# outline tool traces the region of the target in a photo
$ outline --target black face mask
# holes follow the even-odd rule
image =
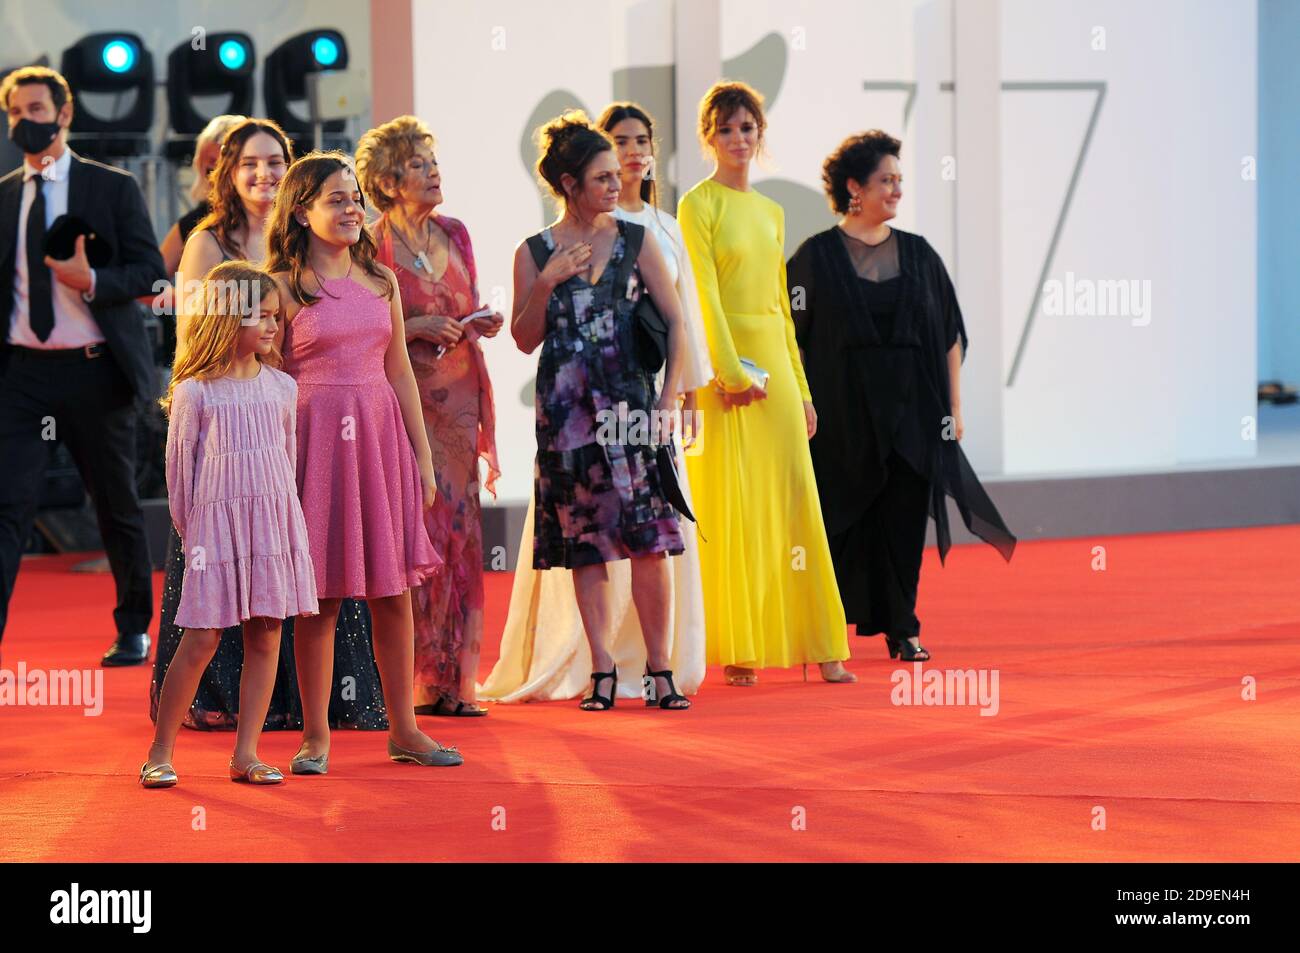
[[[22,152],[29,155],[37,154],[43,151],[55,140],[61,129],[60,125],[56,122],[41,123],[24,117],[9,130],[9,137]]]

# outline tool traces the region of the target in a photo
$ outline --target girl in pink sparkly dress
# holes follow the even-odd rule
[[[185,554],[185,570],[175,623],[186,631],[166,676],[159,701],[154,744],[139,776],[143,787],[170,787],[178,781],[170,762],[175,740],[203,672],[215,653],[222,629],[243,623],[244,653],[236,747],[229,766],[231,779],[266,785],[283,782],[283,774],[258,759],[256,749],[269,706],[277,670],[281,621],[287,617],[318,612],[317,590],[304,518],[296,492],[295,476],[297,387],[291,377],[273,367],[279,293],[271,276],[241,260],[213,268],[204,284],[203,309],[192,318],[190,334],[175,363],[168,395],[162,402],[170,417],[166,455],[169,508]]]
[[[297,485],[307,525],[320,602],[320,616],[296,623],[295,652],[303,711],[304,737],[290,767],[295,774],[323,774],[327,771],[329,748],[328,704],[333,674],[333,632],[340,601],[347,597],[366,599],[373,621],[373,645],[389,718],[388,756],[394,761],[451,767],[463,762],[459,753],[428,738],[416,725],[412,695],[414,637],[410,591],[441,566],[424,525],[424,512],[434,501],[435,477],[415,380],[405,345],[401,304],[393,271],[375,261],[375,243],[364,225],[364,203],[349,158],[341,153],[313,153],[294,162],[280,182],[268,235],[268,269],[277,277],[285,309],[284,351],[286,371],[298,382]]]

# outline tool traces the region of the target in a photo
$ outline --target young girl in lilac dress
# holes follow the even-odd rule
[[[169,507],[186,559],[176,623],[185,633],[163,683],[153,744],[139,777],[144,787],[171,787],[178,782],[171,762],[175,740],[203,673],[215,653],[222,629],[242,623],[244,646],[237,738],[229,772],[232,780],[261,784],[281,783],[283,774],[258,759],[257,746],[275,682],[282,619],[319,610],[306,527],[295,484],[297,386],[290,376],[274,368],[279,293],[270,275],[241,260],[213,268],[204,284],[203,309],[191,321],[189,342],[174,366],[168,395],[161,401],[170,418],[166,454]]]
[[[401,303],[393,271],[375,260],[375,242],[364,226],[364,201],[348,156],[341,153],[313,153],[294,162],[280,182],[268,235],[268,267],[280,286],[285,320],[283,344],[286,371],[298,382],[297,485],[308,529],[321,613],[296,625],[295,648],[305,735],[290,768],[296,774],[323,774],[327,771],[329,748],[328,704],[332,679],[335,618],[343,598],[365,598],[372,616],[374,650],[389,719],[388,753],[391,760],[433,766],[462,764],[460,753],[427,737],[416,725],[412,693],[414,637],[410,591],[441,566],[424,525],[423,512],[434,503],[435,476],[416,383],[406,348]]]

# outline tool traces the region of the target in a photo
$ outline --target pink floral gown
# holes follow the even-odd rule
[[[442,699],[442,710],[450,713],[460,701],[472,702],[482,637],[484,600],[482,536],[479,490],[479,457],[487,463],[486,489],[491,493],[499,472],[494,436],[495,416],[492,389],[479,342],[468,335],[438,358],[436,345],[423,340],[410,340],[408,348],[416,378],[436,476],[437,499],[424,518],[431,539],[444,564],[442,571],[412,590],[415,630],[414,702],[417,707],[435,705]],[[413,261],[410,251],[393,237],[386,216],[377,221],[374,232],[379,248],[378,259],[396,272],[405,320],[429,314],[461,318],[479,308],[475,263],[468,233],[462,222],[439,214],[433,221],[450,236],[447,269],[436,279]]]

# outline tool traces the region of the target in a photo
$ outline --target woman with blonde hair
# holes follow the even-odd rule
[[[761,152],[766,124],[760,94],[741,82],[717,82],[699,105],[698,137],[715,164],[712,175],[689,190],[679,202],[678,216],[695,273],[716,382],[698,393],[706,437],[701,453],[688,457],[687,465],[700,519],[701,557],[709,663],[724,665],[728,684],[754,686],[757,668],[818,664],[825,682],[855,682],[842,663],[849,657],[845,619],[822,518],[808,442],[816,430],[816,417],[795,340],[786,283],[783,209],[750,185],[750,163]]]
[[[501,314],[481,312],[475,260],[468,228],[460,221],[437,211],[444,199],[433,134],[418,118],[403,115],[367,132],[359,141],[356,158],[358,179],[369,200],[382,213],[373,226],[378,261],[394,270],[401,302],[407,342],[437,480],[436,501],[423,517],[431,539],[444,564],[443,570],[412,590],[415,633],[415,706],[418,714],[482,717],[487,711],[476,704],[476,678],[482,640],[484,599],[479,460],[486,464],[486,487],[491,493],[500,471],[496,453],[493,393],[479,337],[495,337],[505,320]]]
[[[188,193],[193,207],[179,218],[165,236],[160,247],[168,276],[174,275],[179,265],[185,244],[195,227],[208,213],[211,207],[208,200],[212,185],[212,177],[219,160],[223,141],[230,130],[246,120],[246,116],[223,114],[210,120],[195,140],[191,168],[194,177]]]

